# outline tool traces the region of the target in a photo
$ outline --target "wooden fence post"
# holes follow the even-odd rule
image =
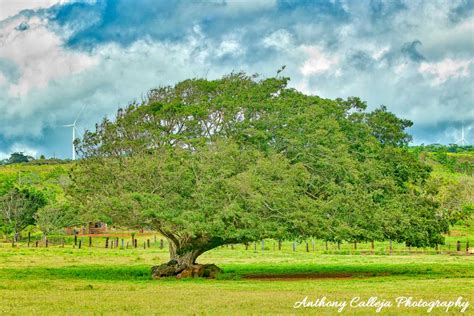
[[[389,243],[389,255],[392,255],[393,248],[392,245],[392,241],[390,238]]]
[[[147,239],[147,247],[150,248],[150,241],[151,240]]]
[[[371,254],[374,255],[375,254],[375,250],[374,247],[375,249],[374,241],[373,239],[371,242]]]
[[[105,244],[105,248],[108,248],[109,244],[109,237],[106,237]]]
[[[35,245],[36,249],[38,246],[38,240],[36,240]]]
[[[92,238],[93,237],[89,236],[89,247],[92,247]]]
[[[74,246],[77,246],[77,234],[75,231],[74,236]]]
[[[136,238],[134,241],[135,245],[134,246],[136,249],[138,246],[138,241]]]
[[[48,248],[48,245],[49,241],[47,237],[45,239],[45,247]]]
[[[466,244],[466,253],[470,254],[469,253],[469,247],[470,249],[469,245],[469,241],[467,241]]]
[[[160,239],[160,249],[163,249],[164,245],[163,239]]]
[[[31,236],[31,232],[28,232],[28,247],[30,247]]]
[[[122,237],[121,242],[121,248],[124,249],[124,240]]]
[[[328,242],[326,239],[325,244],[325,250],[328,251]]]
[[[460,252],[461,250],[461,243],[458,239],[456,248],[457,252]]]
[[[79,243],[78,248],[81,249],[82,244],[82,240],[83,239],[79,240]]]
[[[309,252],[309,246],[308,241],[305,241],[306,248],[306,252]]]
[[[296,241],[293,241],[293,243],[292,247],[294,252],[296,251]]]
[[[278,249],[280,252],[282,245],[282,241],[280,240],[278,240]]]

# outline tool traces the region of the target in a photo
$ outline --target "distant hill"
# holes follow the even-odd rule
[[[48,163],[42,163],[38,160],[18,164],[4,165],[0,166],[0,195],[3,194],[16,184],[33,186],[39,189],[45,189],[57,191],[62,191],[62,188],[70,182],[68,174],[69,171],[74,164],[70,162],[58,161],[48,161]]]
[[[41,159],[36,159],[32,156],[26,155],[22,152],[15,152],[10,155],[10,158],[2,160],[0,160],[0,165],[6,165],[23,164],[42,165],[49,164],[47,165],[54,164],[61,164],[70,162],[70,160],[63,160],[56,158],[52,158],[46,159],[43,155],[39,158]]]

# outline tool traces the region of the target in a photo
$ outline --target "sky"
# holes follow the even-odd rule
[[[460,139],[463,125],[467,144],[474,143],[474,0],[419,1],[413,0],[333,0],[329,1],[311,0],[194,1],[120,0],[0,0],[0,160],[16,150],[36,156],[71,158],[71,128],[61,126],[73,123],[82,108],[86,106],[77,122],[79,133],[91,128],[105,116],[113,117],[118,107],[143,99],[150,88],[171,85],[188,78],[203,77],[214,79],[234,71],[260,74],[260,78],[276,75],[277,70],[286,65],[283,75],[291,77],[290,86],[308,94],[329,98],[357,96],[366,101],[370,110],[383,104],[399,116],[413,121],[414,125],[409,131],[413,136],[413,144],[454,143]]]

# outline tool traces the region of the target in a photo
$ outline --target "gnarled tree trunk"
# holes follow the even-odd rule
[[[191,241],[189,240],[185,242],[180,241],[173,237],[166,236],[169,242],[170,262],[157,266],[152,267],[152,277],[156,278],[176,276],[177,278],[196,277],[202,277],[215,278],[218,273],[222,272],[222,270],[213,264],[208,264],[204,265],[196,263],[197,257],[206,251],[216,247],[211,244],[205,243],[201,240],[196,239]]]

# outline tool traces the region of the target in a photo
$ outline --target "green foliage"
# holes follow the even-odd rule
[[[0,166],[2,164],[8,165],[6,164],[11,164],[26,163],[30,161],[34,160],[34,158],[30,156],[28,156],[21,152],[16,152],[11,154],[9,159],[5,159],[4,161],[0,162]]]
[[[404,119],[400,119],[390,112],[389,113],[384,105],[367,115],[367,124],[371,127],[373,135],[384,145],[399,146],[407,145],[413,138],[405,132],[405,129],[414,125],[411,121]]]
[[[449,177],[448,174],[440,173],[436,173],[428,180],[428,189],[433,192],[434,200],[438,203],[439,207],[438,211],[442,213],[444,217],[448,219],[451,225],[470,218],[474,209],[474,178],[462,174],[458,177]]]
[[[105,120],[76,144],[83,158],[73,172],[74,183],[69,192],[74,203],[90,220],[107,217],[117,224],[147,225],[157,229],[170,240],[178,252],[197,250],[198,254],[223,244],[249,241],[267,237],[284,238],[304,238],[309,236],[331,240],[359,241],[392,239],[412,245],[425,246],[444,242],[440,234],[448,229],[448,220],[437,212],[437,205],[425,187],[431,169],[420,160],[417,155],[404,147],[411,138],[404,130],[412,123],[398,118],[384,107],[365,113],[365,103],[356,98],[331,100],[305,95],[287,87],[288,78],[272,78],[261,80],[239,73],[216,80],[186,80],[174,86],[151,90],[147,101],[119,110],[115,121]]]
[[[47,198],[42,192],[32,188],[13,188],[6,194],[0,198],[0,219],[4,231],[18,233],[28,226],[34,224],[34,217],[38,209],[44,207],[47,203]]]
[[[460,145],[454,144],[445,145],[439,144],[431,144],[429,145],[425,145],[417,146],[414,148],[418,148],[423,151],[429,152],[446,151],[450,153],[458,153],[469,154],[469,153],[473,154],[474,152],[474,146],[472,145],[458,146]]]
[[[418,154],[422,153],[426,155],[436,163],[440,165],[449,172],[454,173],[456,172],[471,175],[474,173],[474,151],[471,150],[469,146],[464,147],[454,146],[452,145],[448,147],[446,146],[438,146],[434,147],[428,146],[423,146],[415,147],[414,149]]]
[[[46,205],[35,213],[34,218],[36,222],[37,227],[40,229],[44,237],[52,233],[57,232],[66,227],[78,223],[77,217],[74,213],[70,206],[64,203],[62,204],[56,203]]]
[[[0,167],[0,199],[8,201],[8,198],[20,198],[16,201],[19,212],[24,215],[17,214],[22,218],[21,222],[26,222],[15,229],[14,221],[7,219],[10,216],[2,216],[0,220],[0,225],[5,233],[18,232],[30,225],[36,224],[37,215],[42,211],[42,207],[48,204],[61,205],[65,203],[64,196],[64,188],[68,186],[70,182],[68,171],[71,165],[34,165],[21,163],[23,164],[14,164]],[[70,218],[73,213],[72,211],[60,216]],[[35,200],[34,196],[38,196],[40,200]],[[34,201],[26,201],[31,197]],[[26,205],[26,210],[20,205]],[[29,194],[26,198],[23,193]],[[14,203],[9,206],[14,206],[15,202]]]

